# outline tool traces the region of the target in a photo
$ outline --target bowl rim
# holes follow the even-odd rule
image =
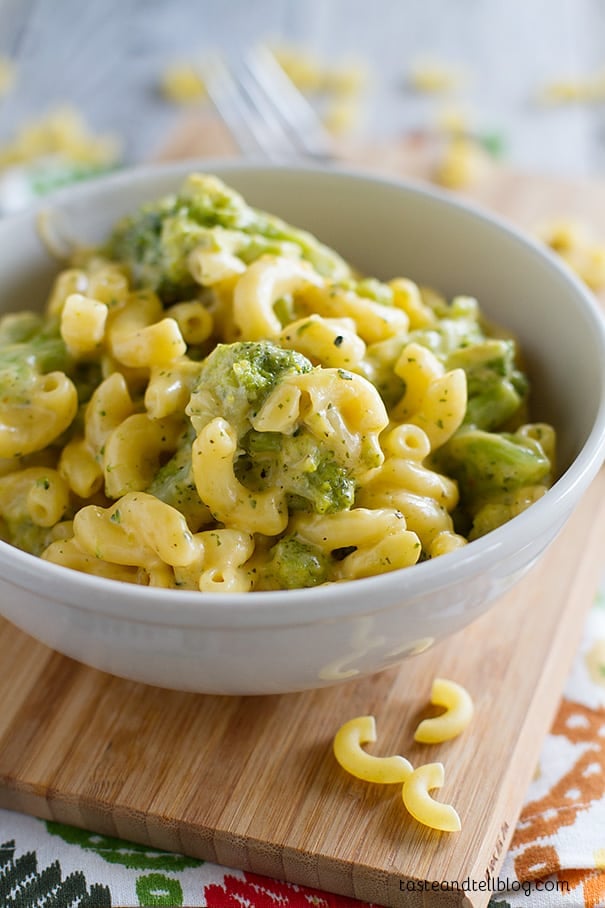
[[[543,521],[549,509],[566,519],[577,494],[584,492],[605,460],[605,319],[596,299],[556,254],[505,218],[449,191],[416,181],[357,167],[303,162],[277,164],[254,160],[189,158],[181,161],[134,166],[53,192],[28,209],[0,219],[0,233],[21,222],[34,222],[40,210],[60,207],[126,185],[149,183],[151,200],[154,181],[159,178],[178,179],[193,171],[216,174],[281,172],[374,183],[432,200],[451,209],[460,210],[525,247],[557,273],[557,277],[572,288],[601,345],[604,356],[599,365],[603,392],[591,431],[577,456],[541,499],[510,521],[459,550],[419,564],[367,578],[303,589],[202,594],[196,591],[140,586],[66,569],[0,541],[0,580],[18,589],[27,589],[79,609],[151,624],[172,625],[182,623],[214,627],[258,627],[305,624],[391,608],[394,599],[407,592],[414,595],[429,587],[433,593],[448,587],[454,578],[479,574],[487,554],[500,551],[504,556],[534,540],[533,526]]]

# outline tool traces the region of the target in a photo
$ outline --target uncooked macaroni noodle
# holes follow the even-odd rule
[[[204,592],[244,592],[299,588],[374,576],[454,551],[511,518],[541,496],[553,480],[555,437],[551,426],[528,421],[526,377],[519,367],[515,340],[488,330],[476,300],[461,295],[449,301],[400,274],[387,281],[359,275],[335,252],[308,233],[254,208],[215,176],[193,173],[174,194],[150,203],[119,222],[99,248],[75,250],[53,282],[43,314],[23,311],[0,318],[0,534],[10,543],[54,563],[119,581]]]
[[[333,752],[340,766],[350,774],[364,781],[380,783],[403,783],[402,798],[407,811],[419,822],[438,831],[455,832],[461,829],[460,817],[452,805],[433,800],[429,791],[442,787],[445,779],[444,764],[437,762],[423,764],[414,769],[410,762],[402,756],[379,757],[367,753],[361,745],[368,743],[375,743],[377,739],[375,718],[371,714],[350,719],[340,727],[333,740]],[[430,744],[444,742],[458,735],[471,721],[474,707],[471,697],[461,685],[447,679],[437,678],[433,683],[431,694],[431,704],[447,707],[445,713],[437,718],[421,721],[414,736],[416,741]]]
[[[591,290],[600,291],[605,287],[605,244],[594,236],[588,224],[572,220],[558,219],[539,225],[536,229],[537,234],[556,254],[560,256],[585,283]]]
[[[444,707],[446,712],[436,717],[423,720],[416,730],[414,737],[416,741],[426,743],[440,743],[451,739],[459,735],[471,722],[474,710],[472,700],[468,692],[460,685],[450,680],[438,678],[433,681],[431,693],[431,704]]]
[[[403,785],[402,794],[403,801],[408,812],[419,822],[436,830],[447,832],[458,832],[461,828],[460,818],[453,806],[435,800],[428,794],[431,790],[442,787],[445,779],[445,771],[442,763],[436,762],[421,765],[415,769]]]
[[[361,748],[362,744],[375,742],[377,737],[375,718],[371,716],[362,716],[353,719],[343,725],[336,734],[333,744],[333,748],[336,759],[345,770],[361,780],[385,784],[390,783],[403,783],[411,776],[413,769],[408,760],[401,756],[380,757],[369,754]]]

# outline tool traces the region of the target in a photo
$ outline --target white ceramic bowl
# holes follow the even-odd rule
[[[545,496],[520,516],[462,550],[410,568],[369,579],[307,590],[245,594],[202,594],[120,584],[62,568],[0,543],[0,613],[25,631],[71,657],[117,675],[165,687],[209,693],[246,694],[286,692],[323,686],[383,669],[470,623],[525,573],[555,537],[601,465],[605,454],[605,336],[601,316],[591,296],[550,254],[506,224],[440,193],[373,176],[312,168],[280,168],[205,161],[126,172],[59,193],[52,200],[73,233],[86,241],[101,240],[118,217],[176,187],[185,174],[195,169],[219,173],[252,203],[314,232],[365,273],[385,278],[402,274],[446,293],[476,295],[487,316],[516,332],[527,357],[533,389],[533,416],[556,424],[562,475]],[[34,211],[0,222],[0,310],[35,307],[46,297],[55,266],[36,235]]]

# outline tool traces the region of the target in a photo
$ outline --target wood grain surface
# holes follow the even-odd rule
[[[490,611],[463,632],[395,669],[330,689],[282,696],[234,698],[171,692],[111,677],[56,654],[5,622],[0,623],[0,806],[387,906],[486,906],[544,739],[550,725],[602,570],[601,541],[605,532],[605,476],[602,472],[558,539],[529,574]],[[337,765],[330,746],[335,732],[345,720],[368,712],[376,716],[378,735],[375,754],[403,753],[415,764],[442,760],[447,780],[436,796],[455,805],[463,821],[460,834],[440,834],[424,828],[405,813],[399,785],[378,786],[355,780]],[[537,217],[570,212],[603,219],[604,186],[563,185],[494,170],[475,191],[476,197],[528,226]],[[412,732],[426,711],[432,679],[438,675],[455,679],[469,689],[477,707],[473,723],[459,738],[441,745],[415,745]],[[187,157],[225,151],[225,136],[212,122],[187,121],[163,157]],[[427,177],[427,148],[356,149],[355,162],[420,177]]]

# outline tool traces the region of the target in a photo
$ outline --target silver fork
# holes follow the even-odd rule
[[[285,159],[305,157],[325,162],[333,158],[330,136],[313,107],[291,81],[270,51],[264,45],[252,49],[240,60],[233,62],[226,60],[224,56],[216,54],[203,63],[201,68],[208,95],[244,155],[251,156],[262,156],[277,162]]]

